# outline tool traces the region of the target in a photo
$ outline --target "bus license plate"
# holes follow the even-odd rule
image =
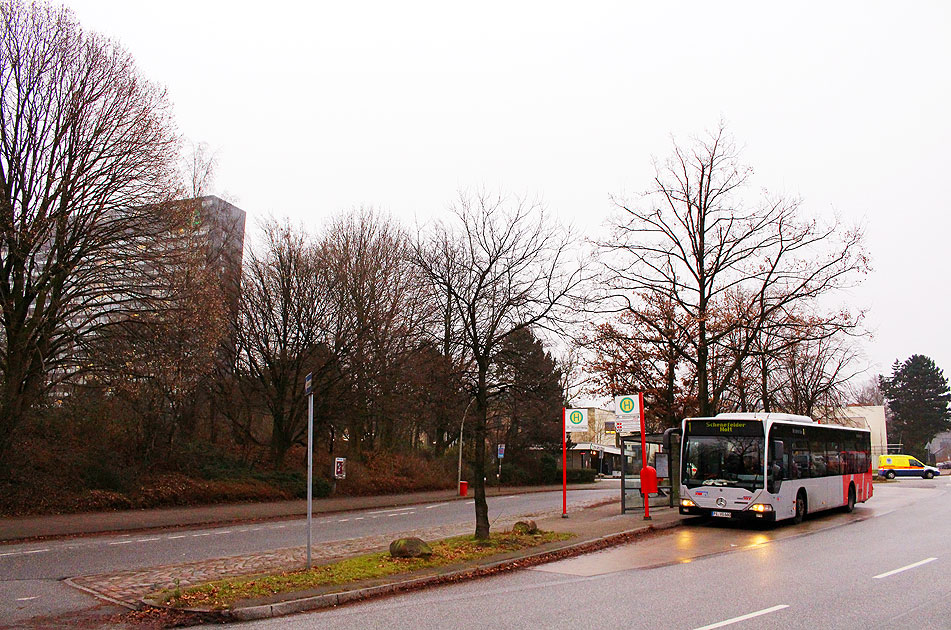
[[[714,517],[718,517],[731,518],[732,515],[731,512],[723,511],[712,511],[711,514]]]

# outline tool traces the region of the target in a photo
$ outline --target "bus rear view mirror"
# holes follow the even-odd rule
[[[782,440],[773,440],[773,456],[774,460],[784,460],[784,444]]]

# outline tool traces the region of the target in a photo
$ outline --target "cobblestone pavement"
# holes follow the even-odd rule
[[[139,600],[146,595],[167,588],[183,587],[227,577],[303,568],[306,562],[306,548],[303,546],[187,563],[172,564],[146,569],[76,577],[68,581],[74,585],[110,600],[134,607],[139,606]],[[404,532],[314,544],[311,557],[315,563],[323,563],[344,557],[384,550],[392,540],[400,537],[415,536],[431,540],[472,533],[474,524],[466,522],[425,529],[408,530]],[[491,524],[493,528],[509,529],[517,520],[527,518],[543,518],[560,514],[560,510],[498,519]]]

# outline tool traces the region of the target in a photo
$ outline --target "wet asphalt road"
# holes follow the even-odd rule
[[[876,485],[874,498],[851,514],[827,513],[810,517],[802,526],[786,525],[764,530],[730,524],[691,521],[667,534],[636,543],[515,573],[320,612],[233,626],[237,628],[314,628],[366,630],[411,627],[417,630],[444,628],[643,628],[647,629],[780,628],[829,628],[912,627],[916,630],[948,629],[951,617],[951,586],[945,577],[951,568],[951,478],[943,477],[930,481],[907,480]],[[399,621],[413,619],[411,626]]]

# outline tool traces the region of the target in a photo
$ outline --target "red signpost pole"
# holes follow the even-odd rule
[[[641,479],[642,487],[643,490],[644,470],[647,466],[646,436],[644,410],[643,391],[638,394],[639,403],[640,421],[641,443],[642,448],[641,452],[642,458]],[[645,520],[650,520],[649,507],[649,493],[643,493],[644,499]]]
[[[562,518],[567,518],[567,497],[566,493],[567,483],[567,452],[566,441],[567,443],[566,434],[566,408],[563,407],[563,433],[562,431],[563,439],[563,511]]]

